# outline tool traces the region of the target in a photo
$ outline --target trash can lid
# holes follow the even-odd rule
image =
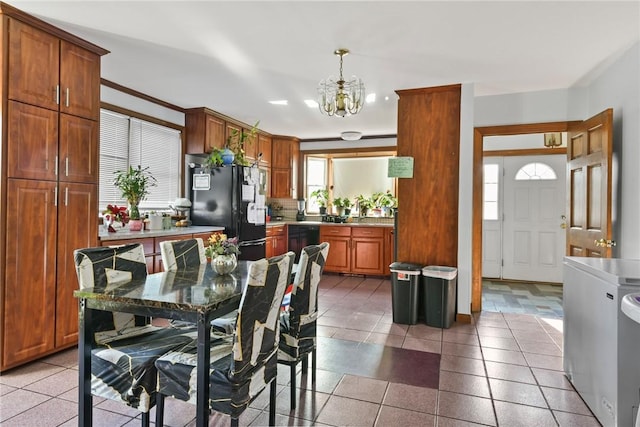
[[[411,275],[419,275],[423,266],[415,264],[402,262],[393,262],[389,267],[391,272],[398,273],[403,273]]]
[[[439,278],[446,280],[450,280],[454,279],[457,275],[457,268],[446,266],[427,266],[422,269],[423,276]]]

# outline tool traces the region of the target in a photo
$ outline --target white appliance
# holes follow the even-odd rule
[[[603,426],[629,427],[634,425],[640,399],[640,326],[621,311],[621,301],[625,295],[640,292],[640,260],[565,257],[563,272],[564,283],[563,292],[564,326],[564,371],[576,389]]]

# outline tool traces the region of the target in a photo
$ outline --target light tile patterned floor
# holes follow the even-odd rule
[[[495,281],[484,279],[483,284],[482,305],[483,311],[530,314],[549,317],[555,317],[562,318],[563,314],[562,302],[563,290],[562,284]]]
[[[395,349],[396,353],[381,350],[380,366],[389,362],[384,355],[407,356],[413,351],[427,351],[440,355],[438,389],[378,379],[383,373],[375,372],[372,377],[341,372],[340,363],[331,364],[318,371],[316,385],[310,384],[310,378],[300,378],[298,410],[289,413],[288,369],[280,369],[278,378],[277,424],[289,426],[477,426],[595,426],[599,425],[562,373],[562,320],[554,318],[515,313],[483,312],[475,315],[472,324],[454,324],[451,328],[442,330],[421,324],[401,325],[392,323],[390,280],[340,276],[325,274],[321,286],[320,302],[322,307],[319,332],[323,340],[333,340],[332,347],[351,346],[356,342],[372,343],[365,348]],[[0,425],[5,426],[77,426],[77,355],[73,349],[0,375]],[[110,401],[94,398],[94,426],[139,426],[139,413]],[[166,426],[194,426],[194,405],[167,398],[165,412]],[[268,393],[262,393],[240,419],[242,426],[267,426]],[[228,426],[228,417],[213,413],[210,426]],[[418,372],[424,367],[406,362],[406,368]]]

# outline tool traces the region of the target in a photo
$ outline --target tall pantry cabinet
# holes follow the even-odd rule
[[[78,331],[78,308],[73,293],[77,286],[73,256],[73,249],[97,245],[100,79],[100,59],[107,51],[0,2],[2,82],[2,136],[0,196],[3,208],[0,214],[0,341],[1,345],[0,370],[8,369],[76,344]]]

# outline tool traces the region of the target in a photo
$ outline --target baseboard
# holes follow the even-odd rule
[[[469,314],[462,314],[458,313],[456,316],[456,322],[470,324],[472,320],[472,316]]]

